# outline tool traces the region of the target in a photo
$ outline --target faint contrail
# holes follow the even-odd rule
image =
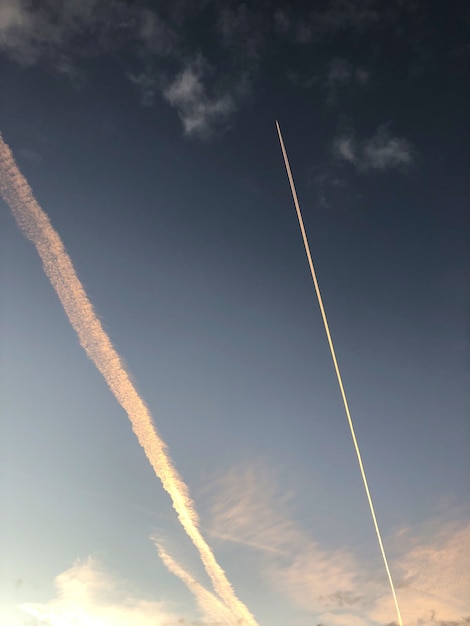
[[[199,529],[199,520],[186,485],[179,476],[167,451],[166,445],[160,437],[155,427],[149,410],[135,388],[119,356],[97,317],[60,238],[36,200],[28,183],[17,167],[11,151],[0,133],[0,194],[9,206],[22,232],[35,246],[42,261],[45,273],[56,291],[69,320],[88,356],[103,376],[115,397],[127,413],[134,432],[157,476],[172,500],[173,506],[184,529],[194,544],[217,593],[234,614],[252,626],[256,626],[256,621],[248,609],[236,596],[231,585]]]
[[[208,621],[214,621],[229,626],[241,623],[220,599],[208,590],[202,585],[173,558],[164,548],[157,538],[151,537],[158,551],[160,558],[169,571],[183,582],[194,596],[200,610],[204,615],[204,619]]]
[[[358,461],[377,537],[394,600],[399,626],[403,626],[402,619],[394,584],[389,567],[376,516],[364,468],[360,451],[355,432],[338,364],[321,295],[312,259],[305,229],[290,167],[280,128],[278,121],[276,121],[276,125],[293,198],[301,231],[311,273],[322,316],[325,329],[339,385]]]

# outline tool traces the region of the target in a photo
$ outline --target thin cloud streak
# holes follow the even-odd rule
[[[194,596],[200,610],[203,614],[206,621],[215,621],[220,622],[228,626],[235,625],[239,621],[227,607],[227,606],[201,584],[174,559],[165,549],[158,539],[154,537],[152,539],[157,549],[160,558],[169,571],[183,582]]]
[[[247,539],[242,539],[239,537],[227,533],[211,530],[208,532],[213,536],[220,539],[227,541],[244,545],[250,547],[252,547],[263,552],[266,552],[279,555],[285,555],[289,554],[285,551],[272,546],[268,544]]]
[[[0,194],[9,206],[22,232],[35,246],[42,261],[44,270],[56,292],[67,316],[86,353],[105,379],[114,396],[127,413],[134,432],[157,476],[170,497],[180,522],[198,551],[216,592],[234,614],[253,626],[257,623],[248,609],[236,596],[231,585],[199,529],[199,520],[187,487],[178,474],[169,455],[166,445],[160,437],[154,424],[149,410],[135,388],[119,356],[97,317],[61,240],[48,218],[35,199],[28,183],[17,167],[10,149],[0,136]]]

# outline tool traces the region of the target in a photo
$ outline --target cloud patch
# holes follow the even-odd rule
[[[261,560],[261,576],[274,590],[289,599],[295,608],[317,614],[329,609],[360,604],[360,585],[357,579],[359,568],[353,555],[346,550],[325,550],[286,513],[291,508],[289,494],[281,496],[274,487],[272,479],[267,471],[260,467],[247,468],[240,472],[234,469],[218,482],[216,488],[218,495],[212,507],[211,534],[221,539],[242,544],[248,548],[255,549]]]
[[[414,150],[410,142],[404,138],[390,135],[387,125],[381,125],[374,135],[367,139],[358,140],[353,132],[340,134],[333,140],[333,152],[336,158],[350,163],[359,172],[366,172],[372,170],[384,172],[393,169],[402,169],[414,164]]]
[[[292,502],[289,494],[280,495],[270,472],[258,464],[252,468],[234,469],[215,483],[210,531],[214,537],[242,545],[257,556],[259,575],[275,593],[285,597],[294,611],[298,611],[316,620],[310,623],[332,626],[368,626],[393,623],[396,615],[393,601],[379,555],[373,561],[361,559],[359,554],[345,548],[327,548],[319,544],[311,533],[297,524],[292,516]],[[462,521],[451,524],[436,521],[418,529],[401,531],[386,542],[393,547],[389,560],[395,579],[400,607],[407,626],[470,626],[470,573],[468,569],[470,554],[470,522]]]
[[[194,136],[204,139],[208,138],[220,127],[234,111],[236,107],[233,98],[229,93],[219,90],[210,95],[204,81],[204,77],[207,72],[207,64],[202,57],[198,56],[195,60],[189,62],[166,88],[163,93],[164,97],[177,111],[183,126],[186,136]]]

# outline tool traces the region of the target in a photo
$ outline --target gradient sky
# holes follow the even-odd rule
[[[470,621],[470,226],[469,10],[465,3],[386,0],[330,0],[312,3],[188,1],[160,2],[3,0],[0,4],[0,130],[41,206],[62,238],[94,307],[147,404],[201,517],[201,530],[238,595],[262,626],[386,626],[396,617],[303,248],[275,127],[280,120],[362,455],[406,626],[461,625]],[[185,585],[160,559],[154,540],[199,583],[211,590],[210,581],[121,409],[80,345],[30,243],[18,229],[7,204],[1,200],[0,497],[0,626],[170,626],[195,623],[215,626]]]

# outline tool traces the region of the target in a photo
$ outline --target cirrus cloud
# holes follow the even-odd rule
[[[373,626],[392,623],[396,611],[378,555],[373,562],[350,549],[325,547],[309,532],[294,520],[290,495],[280,495],[270,471],[258,464],[250,468],[234,469],[217,480],[213,488],[212,516],[210,530],[215,538],[243,545],[257,556],[259,575],[276,593],[285,597],[293,610],[315,617],[316,623],[327,626]],[[470,522],[462,519],[451,524],[437,520],[415,529],[403,529],[387,539],[390,550],[389,559],[404,620],[407,626],[470,626],[470,573],[467,568],[470,557]]]

